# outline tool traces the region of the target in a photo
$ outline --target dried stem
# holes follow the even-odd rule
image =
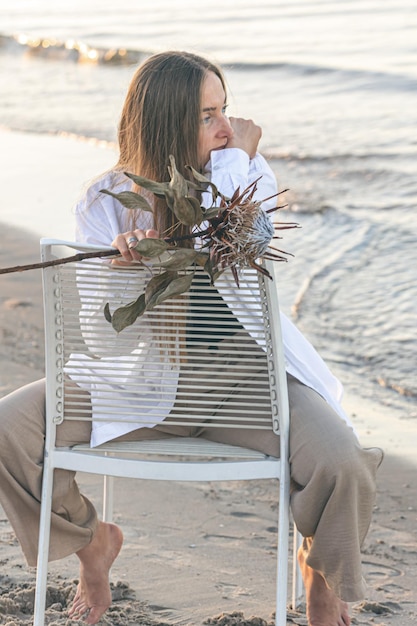
[[[94,258],[99,258],[113,256],[120,256],[120,253],[116,249],[112,250],[107,250],[79,253],[68,257],[60,258],[48,261],[10,267],[4,268],[0,268],[0,274],[6,274],[26,271],[28,270],[39,269],[73,262],[77,262],[85,259]],[[208,234],[209,229],[177,237],[169,237],[164,239],[165,242],[169,244],[196,238],[202,235]]]
[[[80,261],[89,258],[99,258],[111,256],[120,256],[120,253],[116,250],[106,250],[82,253],[78,253],[69,257],[60,258],[42,262],[5,268],[0,268],[0,274],[5,274],[35,269],[41,269],[47,267]]]

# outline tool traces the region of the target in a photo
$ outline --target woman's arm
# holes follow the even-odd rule
[[[271,198],[262,204],[264,209],[272,208],[277,205],[276,195],[278,190],[276,178],[270,167],[263,156],[257,152],[252,160],[242,148],[224,148],[226,149],[213,151],[205,173],[216,186],[222,194],[231,197],[237,188],[242,192],[252,183],[258,179],[257,186],[254,197],[257,201]],[[202,204],[207,207],[212,205],[211,193],[207,192],[203,195]]]
[[[114,189],[116,185],[118,192],[130,190],[131,183],[128,179],[120,181],[115,185],[113,178],[115,174],[110,173],[88,189],[85,195],[77,205],[75,209],[76,221],[76,241],[98,245],[105,247],[111,246],[117,248],[122,255],[122,259],[115,259],[112,264],[119,265],[125,265],[140,260],[141,256],[134,248],[137,242],[146,237],[158,237],[158,232],[152,229],[152,217],[148,214],[141,213],[138,217],[136,224],[132,218],[132,214],[115,199],[107,194],[99,193],[101,189]]]

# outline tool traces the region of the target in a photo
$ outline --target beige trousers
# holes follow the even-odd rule
[[[309,565],[322,573],[329,585],[339,597],[346,601],[355,601],[363,597],[365,590],[361,567],[361,545],[368,530],[375,498],[375,475],[382,458],[382,451],[377,448],[362,449],[352,431],[346,424],[316,392],[289,376],[288,380],[290,407],[290,460],[293,485],[291,504],[295,523],[305,538],[303,545]],[[36,565],[42,473],[45,419],[45,387],[43,379],[18,390],[0,400],[0,501],[13,527],[29,565]],[[56,470],[54,483],[50,559],[55,560],[76,552],[90,542],[98,522],[96,511],[88,499],[79,492],[73,471]],[[260,450],[273,455],[279,456],[279,438],[271,432],[239,429],[235,430],[202,427],[192,433],[182,426],[167,426],[162,424],[152,429],[138,429],[123,439],[161,438],[176,435],[194,435]],[[90,441],[90,424],[85,422],[67,422],[58,427],[57,444],[63,446]]]

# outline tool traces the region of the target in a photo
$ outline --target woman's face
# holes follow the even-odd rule
[[[209,161],[211,151],[225,148],[229,139],[233,136],[233,131],[229,121],[226,115],[226,95],[221,81],[217,75],[213,72],[209,71],[204,79],[202,87],[200,127],[199,133],[198,148],[199,161],[202,167]]]

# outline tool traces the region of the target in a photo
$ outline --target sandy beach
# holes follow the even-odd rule
[[[276,528],[276,484],[272,481],[208,484],[160,483],[118,480],[116,489],[115,520],[122,527],[125,537],[124,547],[112,570],[114,605],[99,623],[116,625],[215,624],[219,626],[270,626],[274,607]],[[385,449],[385,458],[379,472],[377,501],[372,524],[363,551],[363,561],[368,590],[367,600],[351,605],[353,624],[380,626],[405,626],[417,624],[417,460],[415,450],[417,439],[417,420],[391,414],[390,409],[350,396],[347,388],[345,407],[352,418],[364,446],[379,446]],[[0,158],[1,228],[0,267],[37,262],[39,258],[39,236],[54,236],[73,239],[71,208],[87,180],[114,162],[113,151],[85,142],[76,142],[70,138],[42,137],[2,132]],[[18,386],[43,377],[43,320],[40,270],[0,276],[0,392],[3,396]],[[9,522],[0,507],[0,624],[15,626],[31,623],[34,591],[34,570],[27,567]],[[76,624],[66,618],[66,608],[76,590],[77,558],[51,564],[48,599],[47,624],[59,626]],[[97,506],[101,507],[101,479],[83,475],[78,478],[83,489]],[[307,625],[302,605],[298,611],[289,611],[288,624]]]

